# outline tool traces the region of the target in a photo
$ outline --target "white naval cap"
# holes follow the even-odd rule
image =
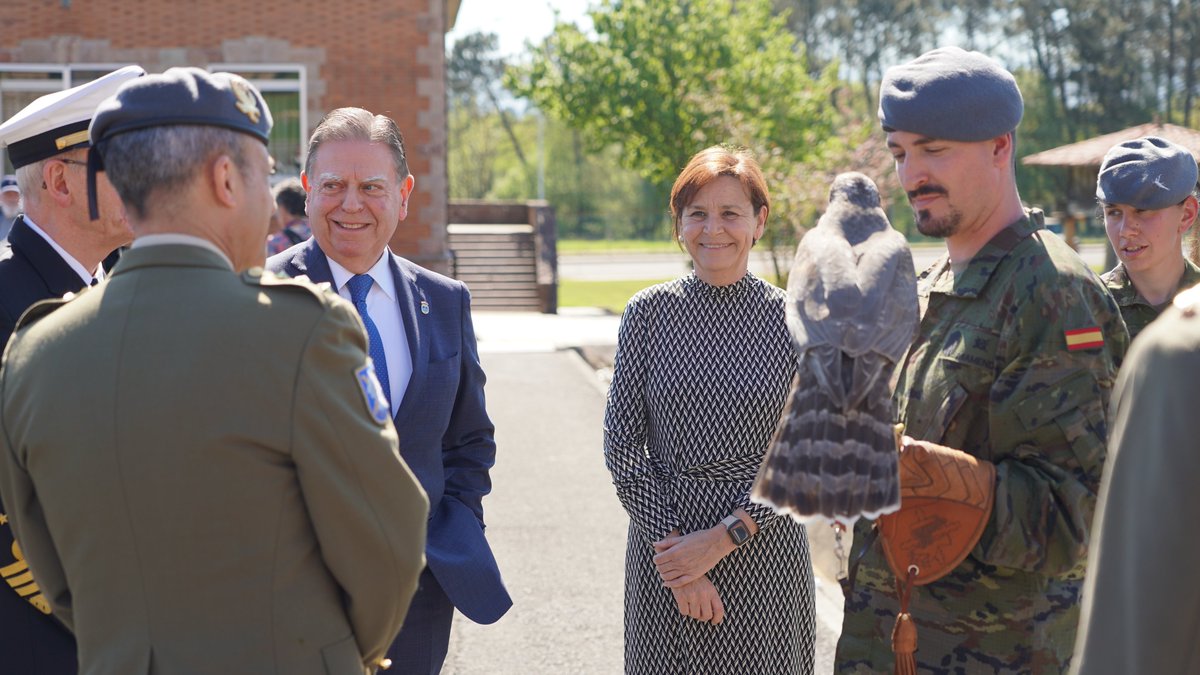
[[[7,147],[9,159],[15,169],[53,156],[70,149],[89,146],[88,128],[98,104],[112,95],[126,82],[146,74],[140,66],[130,65],[82,85],[40,97],[5,122],[0,127],[0,147]]]

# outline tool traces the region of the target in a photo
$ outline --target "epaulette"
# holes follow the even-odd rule
[[[78,293],[69,292],[60,298],[54,298],[38,301],[25,310],[19,318],[14,327],[14,332],[26,326],[31,325],[78,297],[82,292],[86,291],[87,286]]]
[[[1172,304],[1187,317],[1195,316],[1200,307],[1200,285],[1192,287],[1177,294],[1173,300]]]
[[[265,286],[283,289],[292,289],[306,293],[324,304],[328,303],[331,295],[337,296],[328,282],[314,283],[306,276],[290,277],[283,273],[268,272],[261,267],[253,267],[243,272],[240,276],[247,285],[258,286]]]

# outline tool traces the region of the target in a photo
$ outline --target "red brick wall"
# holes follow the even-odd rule
[[[283,3],[232,0],[70,0],[65,8],[63,0],[4,0],[0,26],[0,63],[137,63],[154,73],[176,65],[206,66],[211,63],[302,63],[308,66],[308,125],[313,128],[327,110],[343,106],[357,106],[394,117],[404,134],[416,187],[407,219],[392,242],[395,252],[427,265],[444,270],[446,213],[444,41],[446,0],[293,0]]]

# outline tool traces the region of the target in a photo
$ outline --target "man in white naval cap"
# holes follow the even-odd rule
[[[6,244],[0,250],[0,351],[7,344],[18,317],[35,302],[77,291],[104,277],[103,259],[133,239],[121,201],[103,174],[98,179],[100,220],[89,220],[86,157],[89,146],[88,128],[97,105],[117,91],[122,84],[145,73],[139,66],[128,66],[86,84],[40,97],[0,126],[0,147],[5,147],[16,172],[25,211],[15,219]],[[0,574],[7,583],[0,590],[0,672],[54,675],[77,672],[75,639],[50,613],[50,607],[29,570],[4,514],[0,514]]]

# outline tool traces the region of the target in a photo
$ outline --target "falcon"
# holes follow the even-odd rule
[[[919,317],[913,257],[904,236],[892,228],[881,206],[877,186],[862,173],[842,173],[832,183],[827,211],[799,243],[788,281],[787,321],[799,364],[786,407],[753,485],[752,498],[800,521],[824,520],[850,526],[859,516],[873,518],[899,509],[897,431],[892,401],[892,376],[896,362],[903,357],[915,336]]]

